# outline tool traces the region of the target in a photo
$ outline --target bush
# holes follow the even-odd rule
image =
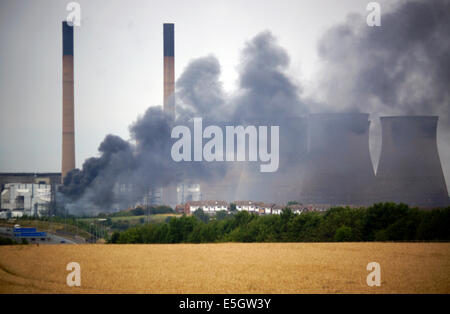
[[[112,244],[119,243],[120,233],[118,232],[114,232],[112,235],[110,240],[109,243],[114,243]]]
[[[16,241],[10,238],[4,237],[0,237],[0,245],[12,245],[16,244]]]
[[[344,225],[337,229],[335,234],[334,237],[334,241],[339,242],[340,242],[353,241],[352,230],[351,228]]]

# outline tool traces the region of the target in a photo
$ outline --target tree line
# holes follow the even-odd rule
[[[427,210],[411,208],[404,204],[384,203],[364,208],[335,207],[325,212],[308,212],[300,214],[294,214],[287,206],[280,215],[259,215],[243,211],[230,213],[224,212],[212,217],[198,210],[191,216],[183,216],[179,218],[170,218],[166,223],[156,223],[134,227],[122,232],[114,232],[108,243],[200,243],[223,242],[315,242],[348,241],[450,241],[450,207]]]
[[[104,217],[125,217],[130,216],[153,215],[160,214],[175,213],[175,212],[171,207],[163,205],[142,206],[141,204],[141,206],[137,206],[136,208],[121,211],[113,213],[101,213],[97,216],[101,218]]]

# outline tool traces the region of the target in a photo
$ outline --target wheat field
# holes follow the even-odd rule
[[[194,293],[198,294],[219,293],[450,293],[450,243],[255,243],[251,244],[237,243],[215,244],[129,245],[21,245],[0,247],[0,293]],[[77,261],[81,267],[81,287],[70,287],[66,285],[66,264]],[[368,272],[365,265],[374,261],[381,265],[381,287],[368,287],[366,283]]]

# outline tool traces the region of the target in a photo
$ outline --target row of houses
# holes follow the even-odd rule
[[[289,205],[269,203],[250,201],[236,201],[232,203],[228,203],[225,201],[190,201],[192,202],[187,202],[183,205],[177,205],[175,209],[178,213],[182,213],[189,215],[199,209],[208,214],[214,214],[221,211],[230,211],[232,204],[234,204],[237,212],[244,211],[261,215],[277,214],[281,214],[284,208],[289,207],[294,213],[299,214],[311,211],[322,211],[331,207],[328,205],[311,205],[297,204]]]

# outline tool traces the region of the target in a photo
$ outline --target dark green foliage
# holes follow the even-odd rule
[[[215,217],[216,220],[222,220],[228,218],[229,216],[228,212],[224,210],[216,212]]]
[[[351,228],[344,225],[337,229],[335,234],[334,236],[334,240],[338,242],[341,242],[352,241],[353,239],[352,229]]]
[[[429,210],[410,209],[407,205],[401,204],[386,203],[376,204],[367,208],[336,207],[324,212],[312,212],[300,214],[295,214],[288,208],[284,209],[281,215],[264,215],[260,216],[243,211],[230,214],[218,212],[216,216],[210,216],[198,209],[191,217],[172,218],[165,223],[147,225],[129,229],[123,232],[113,234],[110,243],[196,243],[219,242],[300,242],[355,241],[450,241],[450,208]]]
[[[107,242],[110,243],[119,243],[120,233],[118,232],[114,232],[111,237],[109,241]]]
[[[10,238],[5,237],[1,237],[0,235],[0,245],[12,245],[16,244],[16,241]]]
[[[130,229],[130,224],[128,220],[119,220],[112,222],[111,227],[113,229],[123,231],[128,229],[129,227]]]
[[[130,210],[119,211],[119,212],[107,214],[103,213],[99,214],[98,217],[121,217],[136,216],[140,216],[149,214],[150,215],[161,214],[174,213],[174,211],[171,207],[163,205],[159,205],[161,206],[154,206],[144,207],[140,206]]]
[[[141,216],[146,214],[146,212],[142,207],[138,207],[132,210],[131,211],[132,215],[135,216]]]
[[[205,214],[203,210],[199,208],[193,213],[193,216],[197,218],[205,223],[207,223],[209,220],[210,219],[208,214]]]

